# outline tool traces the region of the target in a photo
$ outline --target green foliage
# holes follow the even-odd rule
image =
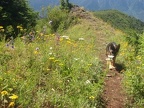
[[[51,28],[51,32],[55,32],[58,31],[59,33],[67,29],[72,23],[76,22],[76,18],[74,16],[70,16],[68,11],[66,10],[62,10],[58,7],[54,7],[54,8],[49,7],[48,10],[48,16],[47,20],[48,22],[52,21],[51,24],[47,25]]]
[[[133,17],[127,16],[127,15],[115,10],[107,10],[109,11],[105,10],[107,11],[102,11],[94,12],[95,16],[100,18],[106,22],[112,25],[114,28],[119,29],[125,33],[127,34],[126,39],[128,42],[128,43],[132,45],[135,49],[136,54],[138,53],[139,45],[139,34],[142,34],[144,30],[144,22],[141,21]]]
[[[30,8],[29,9],[28,3],[24,0],[13,0],[9,1],[1,0],[0,2],[1,6],[0,11],[0,15],[2,18],[0,19],[0,23],[2,27],[3,25],[4,29],[8,26],[12,26],[14,30],[14,37],[17,36],[18,33],[17,26],[20,25],[27,29],[29,29],[33,27],[36,23],[37,14]]]
[[[132,31],[131,32],[130,31],[126,37],[126,41],[130,44],[135,48],[135,54],[137,54],[139,50],[140,45],[139,47],[140,43],[139,42],[140,35]]]
[[[124,61],[126,61],[126,71],[124,73],[124,78],[123,83],[126,90],[126,92],[128,95],[128,106],[131,107],[138,107],[140,108],[144,106],[144,78],[143,80],[144,72],[144,67],[143,69],[144,63],[144,55],[143,57],[144,49],[144,35],[140,35],[139,38],[140,36],[139,43],[139,51],[137,55],[135,55],[135,50],[133,49],[128,48],[125,50],[129,49],[129,51],[125,52],[124,57],[125,55]]]
[[[94,12],[95,15],[100,18],[106,22],[107,22],[113,26],[113,27],[121,30],[126,33],[130,33],[132,31],[138,33],[143,33],[144,27],[144,22],[141,21],[133,17],[127,15],[115,10],[107,10],[105,11],[100,11]]]
[[[70,10],[72,6],[73,5],[69,3],[69,0],[60,0],[60,8],[63,9]]]

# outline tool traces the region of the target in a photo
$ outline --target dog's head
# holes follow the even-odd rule
[[[116,45],[115,43],[111,43],[109,44],[108,44],[106,52],[107,57],[109,55],[111,55],[115,57],[119,51],[120,47],[120,44]]]

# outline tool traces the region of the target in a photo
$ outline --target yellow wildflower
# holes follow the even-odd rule
[[[0,26],[0,29],[3,29],[3,26]]]
[[[54,62],[59,62],[59,60],[55,60]]]
[[[71,41],[67,41],[68,44],[72,44],[72,42]]]
[[[61,63],[58,65],[62,66],[65,65]]]
[[[34,50],[34,54],[38,54],[38,53],[37,49],[35,52]]]
[[[23,31],[23,28],[20,28],[20,31]]]
[[[50,57],[49,60],[54,60],[55,58],[54,57]]]
[[[21,26],[17,26],[17,28],[21,28]]]
[[[9,93],[6,91],[2,91],[1,94],[3,96],[7,95]]]
[[[40,33],[40,36],[43,36],[43,33]]]
[[[1,33],[2,32],[6,31],[4,29],[0,29]]]
[[[92,66],[92,64],[88,64],[88,66]]]
[[[96,98],[93,96],[91,96],[88,98],[94,100]]]
[[[47,71],[50,71],[52,69],[47,68]]]
[[[14,100],[18,98],[18,96],[14,94],[8,98],[10,98],[10,99]]]
[[[63,38],[60,38],[60,41],[63,41]]]
[[[15,103],[13,102],[9,102],[11,103],[7,106],[10,107],[14,107],[15,105]]]

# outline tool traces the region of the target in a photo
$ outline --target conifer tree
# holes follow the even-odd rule
[[[65,1],[64,0],[60,0],[60,1],[61,6],[60,4],[62,10],[63,9],[65,8]]]
[[[1,15],[0,21],[0,25],[4,27],[5,28],[9,26],[12,26],[13,27],[15,36],[17,36],[17,26],[20,25],[24,28],[26,29],[31,28],[36,24],[36,21],[37,15],[29,6],[27,1],[25,0],[0,0],[0,17]]]

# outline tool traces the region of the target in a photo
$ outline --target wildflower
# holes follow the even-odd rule
[[[72,42],[71,41],[67,41],[68,44],[72,44]]]
[[[20,31],[23,31],[23,28],[20,28]]]
[[[55,60],[54,62],[59,62],[59,60]]]
[[[86,80],[85,84],[90,84],[91,83],[90,80]]]
[[[49,60],[54,60],[55,58],[54,57],[50,57]]]
[[[139,60],[141,60],[141,56],[139,56],[135,57]]]
[[[38,53],[37,49],[35,52],[34,50],[34,54],[38,54]]]
[[[49,24],[52,25],[52,21],[50,19]]]
[[[3,80],[2,76],[1,78],[0,76],[0,80]]]
[[[18,29],[22,29],[22,27],[21,26],[17,26]]]
[[[70,39],[69,36],[62,36],[62,38],[64,38],[68,40]]]
[[[10,99],[14,100],[18,98],[18,96],[14,94],[8,98],[10,98]]]
[[[9,93],[6,91],[2,91],[1,94],[3,96],[7,95]]]
[[[79,60],[79,58],[74,58],[75,61]]]
[[[50,51],[51,50],[54,48],[50,47]]]
[[[63,41],[63,38],[60,38],[60,41]]]
[[[39,47],[36,47],[36,50],[39,50]]]
[[[79,38],[80,41],[83,41],[85,39],[83,38]]]
[[[15,105],[15,103],[13,102],[9,102],[11,103],[7,106],[10,107],[14,107]]]
[[[40,33],[40,36],[43,36],[43,33]]]
[[[6,31],[4,29],[0,29],[1,33],[2,32]]]
[[[55,91],[55,89],[53,88],[50,90]]]
[[[47,71],[50,71],[52,69],[47,68]]]
[[[61,63],[58,65],[63,66],[63,64]]]
[[[94,96],[90,96],[89,99],[94,100],[95,97]]]
[[[50,52],[49,55],[52,55],[54,53]]]
[[[3,29],[3,26],[0,26],[0,29]]]
[[[88,64],[88,66],[92,66],[92,64]]]

